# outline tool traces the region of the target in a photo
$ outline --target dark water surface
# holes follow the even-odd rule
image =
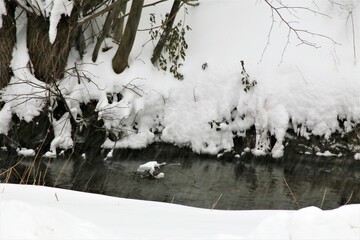
[[[330,209],[346,204],[355,203],[360,203],[360,161],[356,161],[352,158],[320,157],[301,155],[287,156],[280,160],[257,158],[249,154],[240,158],[231,158],[226,161],[220,161],[213,157],[200,156],[189,151],[165,144],[155,144],[144,150],[118,150],[114,152],[114,157],[105,161],[101,159],[95,163],[90,163],[75,154],[68,157],[53,159],[43,158],[34,162],[31,158],[23,160],[18,164],[21,157],[10,155],[4,151],[0,153],[0,168],[2,172],[0,178],[1,182],[19,182],[31,184],[40,184],[119,197],[167,202],[205,208],[228,209],[295,209],[299,207],[314,206]],[[162,179],[143,178],[135,173],[139,165],[149,161],[165,162],[168,164],[160,169],[166,176]],[[4,173],[4,170],[16,164],[13,171]]]

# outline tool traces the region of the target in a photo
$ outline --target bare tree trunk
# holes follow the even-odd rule
[[[28,13],[27,38],[27,43],[30,59],[34,68],[34,74],[38,79],[48,83],[55,81],[63,77],[72,43],[76,21],[76,17],[74,17],[76,11],[73,11],[73,14],[69,17],[62,17],[57,27],[57,35],[53,44],[50,43],[49,38],[49,21],[43,17]]]
[[[111,28],[114,11],[116,11],[116,8],[115,10],[109,11],[106,18],[105,22],[101,30],[100,36],[98,38],[97,36],[97,41],[93,51],[92,57],[92,61],[95,62],[96,62],[98,55],[99,50],[102,43],[109,32]]]
[[[112,65],[113,69],[117,74],[123,72],[128,65],[128,58],[134,43],[135,38],[141,15],[142,9],[145,0],[133,0],[131,7],[130,12],[122,39],[115,55],[112,61]]]
[[[151,58],[151,61],[154,65],[160,56],[163,48],[169,36],[171,31],[177,14],[180,8],[180,3],[181,5],[182,0],[174,0],[174,2],[172,6],[171,11],[168,17],[167,16],[166,25],[164,31],[163,31],[159,40],[153,52],[153,54]]]
[[[113,25],[113,31],[114,37],[113,37],[115,42],[120,43],[120,41],[123,35],[124,27],[124,16],[126,11],[127,3],[128,0],[121,0],[120,6],[120,15],[117,15]]]
[[[97,39],[97,40],[92,56],[92,60],[94,63],[97,59],[99,50],[102,43],[106,37],[109,33],[113,24],[120,13],[122,4],[123,5],[127,6],[126,5],[127,0],[125,0],[126,2],[124,3],[124,0],[120,0],[122,1],[118,1],[115,3],[115,7],[113,9],[109,11],[106,19],[101,31],[100,35]]]
[[[6,11],[7,11],[7,15],[2,16],[2,28],[0,28],[0,45],[1,43],[0,52],[0,88],[5,87],[11,79],[12,73],[10,66],[9,66],[11,62],[13,49],[16,41],[16,26],[14,17],[15,13],[15,8],[16,6],[13,1],[5,1]]]

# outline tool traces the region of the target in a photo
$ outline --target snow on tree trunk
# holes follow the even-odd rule
[[[74,1],[62,0],[56,0],[58,1],[53,1],[52,7],[50,11],[49,12],[49,39],[52,44],[55,40],[57,35],[57,26],[60,20],[62,15],[70,16],[74,5]]]

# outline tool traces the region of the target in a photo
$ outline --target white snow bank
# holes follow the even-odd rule
[[[360,233],[360,205],[350,205],[327,211],[323,211],[314,207],[305,208],[297,211],[264,210],[246,211],[229,211],[202,209],[163,203],[125,199],[60,189],[36,186],[22,185],[0,184],[0,239],[97,239],[167,239],[202,239],[206,240],[217,239],[302,239],[359,239]]]
[[[186,22],[193,30],[185,34],[189,47],[184,65],[180,70],[184,77],[183,81],[176,80],[171,74],[162,72],[151,64],[150,59],[154,44],[145,44],[150,38],[147,31],[139,31],[129,59],[129,67],[120,75],[113,73],[111,61],[118,46],[108,39],[102,44],[110,50],[100,53],[96,63],[92,64],[91,56],[94,44],[90,42],[82,61],[75,50],[71,52],[68,64],[69,70],[76,62],[78,71],[86,77],[78,81],[77,74],[67,75],[61,80],[60,87],[71,108],[80,113],[79,103],[95,99],[99,101],[96,110],[105,123],[105,127],[120,139],[114,142],[107,138],[103,148],[142,148],[156,141],[162,141],[192,148],[195,152],[215,154],[233,149],[233,136],[245,136],[249,127],[256,126],[256,142],[251,151],[257,155],[272,154],[273,158],[283,156],[285,132],[290,129],[300,136],[308,138],[312,135],[322,136],[327,140],[334,132],[349,133],[360,121],[360,68],[354,56],[360,56],[360,48],[353,48],[360,45],[360,1],[321,1],[305,0],[295,6],[305,7],[292,12],[297,18],[285,10],[283,15],[298,29],[304,29],[329,37],[325,38],[305,33],[302,37],[316,43],[319,49],[300,43],[293,32],[288,38],[289,28],[275,15],[275,23],[272,28],[271,8],[263,1],[223,1],[209,0],[200,2],[198,7],[188,9],[189,14],[179,14],[179,19],[186,16]],[[10,86],[4,91],[5,101],[10,102],[12,111],[27,121],[38,114],[44,98],[40,93],[44,86],[24,69],[28,60],[24,31],[17,34],[22,43],[15,50],[12,65],[15,75]],[[172,3],[167,3],[144,9],[139,29],[146,29],[151,26],[146,16],[154,12],[159,20],[163,13],[169,11]],[[240,63],[244,59],[247,72],[258,83],[250,91],[244,92]],[[39,94],[38,98],[27,98],[26,104],[19,104],[18,99],[9,97],[19,92],[24,96]],[[61,12],[72,11],[59,5],[70,6],[70,1],[61,0],[58,5],[49,5]],[[17,83],[18,79],[26,79],[29,88]],[[270,146],[270,134],[276,138],[275,146]],[[354,27],[349,19],[350,13],[354,20]],[[113,96],[113,101],[108,102],[107,96]],[[205,62],[208,68],[201,69]],[[269,29],[273,32],[268,39]]]
[[[275,24],[270,39],[270,44],[263,55],[271,25],[271,9],[263,2],[239,1],[200,1],[200,7],[190,8],[186,21],[193,30],[186,35],[189,47],[182,71],[185,77],[184,81],[173,80],[169,74],[162,75],[154,71],[148,59],[152,49],[150,44],[142,46],[148,38],[147,33],[138,32],[139,38],[130,59],[131,67],[119,76],[109,74],[106,78],[100,77],[102,84],[104,79],[112,79],[106,86],[115,91],[125,93],[124,99],[119,102],[118,106],[126,107],[127,112],[117,114],[128,120],[113,124],[119,129],[127,129],[132,122],[138,122],[138,131],[130,133],[115,143],[108,141],[103,147],[143,147],[159,139],[163,141],[190,147],[197,152],[216,154],[221,150],[230,150],[233,146],[234,133],[238,136],[246,136],[246,131],[254,124],[256,128],[256,143],[252,151],[256,156],[271,153],[273,157],[282,157],[284,149],[283,141],[287,130],[291,128],[300,136],[308,138],[312,135],[319,135],[327,139],[335,132],[349,132],[360,120],[360,68],[354,62],[352,38],[345,37],[350,27],[347,21],[347,8],[351,9],[356,25],[360,16],[359,6],[357,2],[339,2],[342,6],[326,1],[301,1],[302,6],[322,12],[332,17],[315,14],[310,14],[306,11],[297,11],[297,27],[307,29],[329,36],[340,45],[326,38],[307,36],[322,47],[316,48],[297,44],[299,40],[292,35],[283,56],[282,54],[287,42],[288,30],[284,24]],[[258,84],[246,93],[242,90],[240,60],[244,60],[247,71]],[[140,96],[123,88],[130,82],[136,84],[142,91]],[[111,49],[98,61],[99,65],[114,54]],[[360,35],[358,27],[355,31],[355,44],[360,45]],[[270,146],[270,135],[274,135],[277,141],[274,146]],[[148,8],[144,10],[143,15],[160,10]],[[160,125],[159,135],[154,134],[153,128]],[[97,66],[99,70],[91,69],[96,72],[105,72],[103,66]],[[141,28],[147,28],[149,23],[143,19]],[[338,119],[344,120],[344,128],[340,127]],[[205,62],[208,66],[204,71],[200,68]],[[90,59],[89,54],[83,59]],[[356,53],[360,55],[359,48]]]

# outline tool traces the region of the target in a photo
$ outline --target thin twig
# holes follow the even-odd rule
[[[72,148],[72,151],[70,155],[65,162],[57,176],[53,185],[55,188],[57,183],[57,182],[60,177],[60,176],[64,170],[66,166],[70,160],[70,159],[74,152],[74,148]]]
[[[88,186],[88,185],[90,182],[93,176],[94,172],[95,171],[92,171],[90,176],[84,187],[83,191],[85,192],[87,190]]]
[[[357,60],[356,51],[356,45],[355,34],[354,21],[353,17],[353,13],[352,10],[349,14],[351,15],[352,26],[353,40],[353,48],[354,58],[355,64]]]
[[[300,208],[300,206],[295,195],[288,184],[284,176],[283,180],[285,183],[293,199],[293,200],[296,204],[298,209]]]
[[[193,94],[194,102],[198,102],[197,101],[195,90],[197,86],[196,85],[193,89]]]
[[[322,200],[320,205],[320,209],[322,209],[325,198],[327,192],[327,188],[325,188]]]
[[[224,193],[221,193],[214,204],[212,206],[212,211],[214,209],[221,198],[223,194]]]
[[[347,205],[350,201],[353,195],[354,191],[354,188],[350,195],[348,199],[345,203],[344,205]]]

